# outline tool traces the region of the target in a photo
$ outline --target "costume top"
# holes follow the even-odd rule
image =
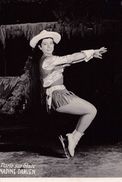
[[[44,78],[42,78],[43,82],[43,86],[44,88],[49,87],[56,81],[62,78],[63,76],[63,72],[65,67],[70,65],[76,63],[83,61],[87,61],[86,62],[93,58],[93,56],[94,50],[86,50],[81,52],[85,53],[85,57],[83,59],[75,61],[76,62],[72,61],[72,53],[71,55],[61,56],[54,56],[54,55],[47,57],[46,56],[42,62],[40,70],[42,72],[41,76]]]

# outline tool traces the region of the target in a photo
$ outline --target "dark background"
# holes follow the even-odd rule
[[[122,1],[120,0],[64,0],[42,0],[0,0],[0,24],[3,25],[28,23],[47,22],[51,22],[56,21],[62,26],[70,25],[69,33],[76,28],[76,33],[68,34],[65,32],[62,33],[62,39],[59,45],[56,49],[56,54],[63,55],[84,49],[95,49],[104,46],[108,48],[108,52],[103,56],[103,60],[94,59],[87,63],[79,63],[65,70],[65,83],[68,89],[73,91],[79,96],[89,101],[95,105],[98,111],[97,116],[86,132],[84,138],[84,142],[89,144],[118,142],[122,140],[122,116],[121,112],[122,104],[122,87],[121,83],[122,79],[122,48],[121,44],[122,40]],[[39,142],[43,138],[44,139],[54,137],[61,132],[71,131],[75,125],[78,117],[73,116],[56,114],[48,115],[44,113],[40,115],[32,115],[32,113],[28,113],[17,118],[5,116],[2,120],[4,121],[5,128],[1,130],[4,136],[4,129],[9,127],[6,140],[9,138],[16,136],[24,136],[24,138]],[[6,43],[4,51],[1,48],[1,65],[0,72],[1,76],[12,76],[21,75],[23,72],[23,68],[29,54],[31,54],[31,50],[28,45],[29,41],[22,37],[13,38],[6,39]],[[78,26],[80,22],[86,27],[82,35],[77,33],[79,31]],[[13,130],[14,127],[19,129]],[[96,27],[97,31],[92,27]]]

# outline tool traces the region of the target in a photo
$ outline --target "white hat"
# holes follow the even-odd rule
[[[30,45],[32,48],[36,48],[35,47],[39,40],[46,38],[52,38],[57,45],[61,39],[61,35],[60,34],[56,32],[43,30],[44,31],[42,31],[37,35],[33,37],[30,41]]]

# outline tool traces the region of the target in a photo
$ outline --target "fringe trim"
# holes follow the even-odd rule
[[[64,105],[66,105],[70,103],[74,97],[78,97],[72,92],[67,90],[57,90],[53,92],[52,97],[52,108],[55,110],[60,107]]]

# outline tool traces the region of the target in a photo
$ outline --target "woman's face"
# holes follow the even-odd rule
[[[44,55],[49,56],[51,56],[54,50],[54,43],[52,38],[45,38],[44,40],[43,38],[41,45],[39,47],[41,51],[42,51]]]

